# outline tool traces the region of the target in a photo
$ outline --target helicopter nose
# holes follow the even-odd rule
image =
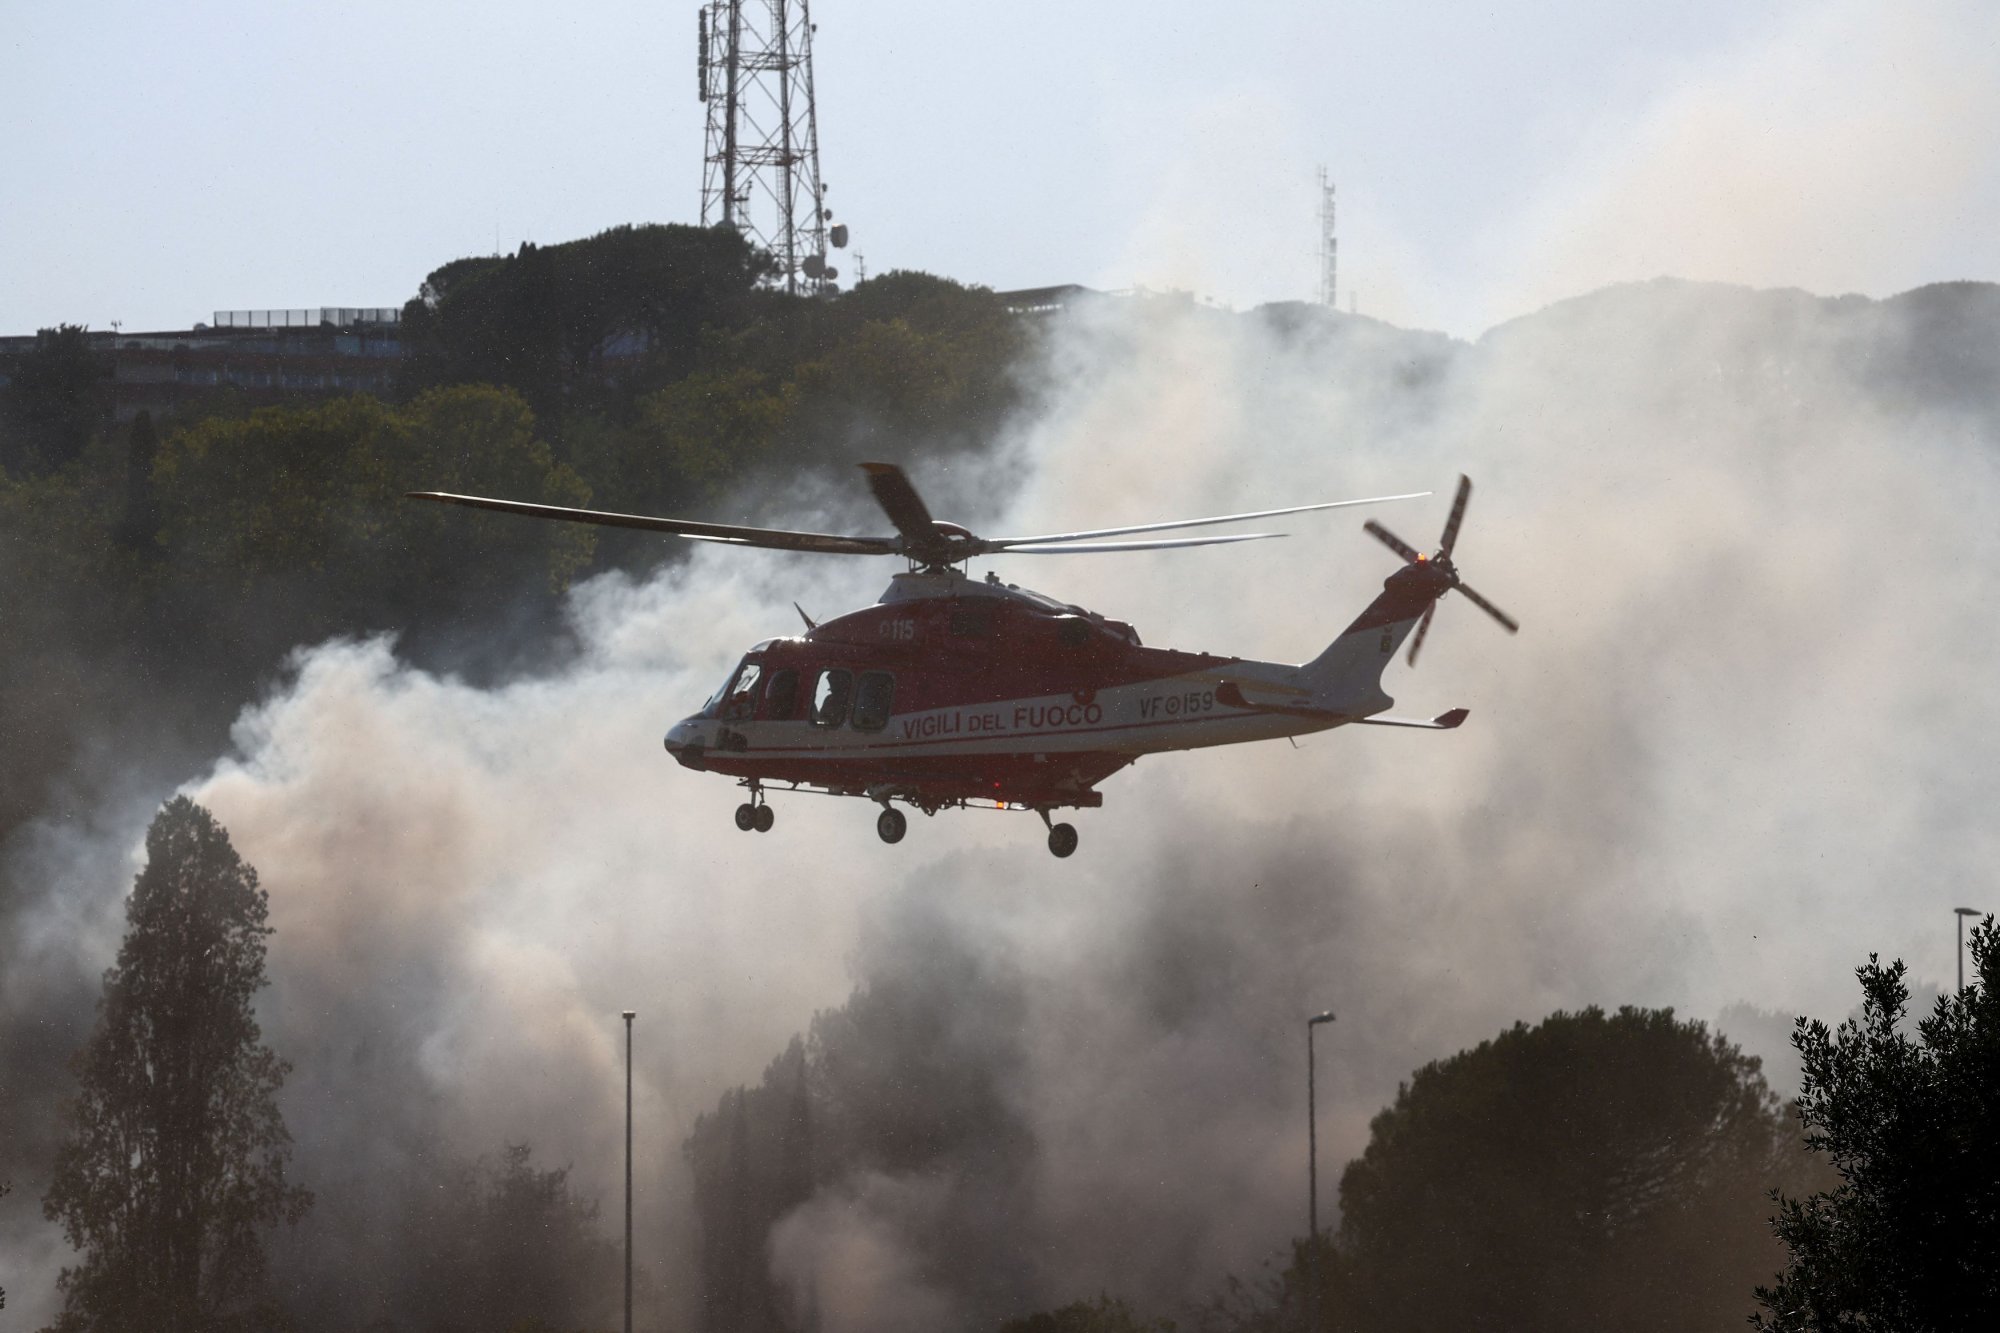
[[[665,749],[679,764],[692,769],[701,769],[705,767],[703,759],[706,747],[698,724],[690,719],[675,724],[667,733],[664,741]]]

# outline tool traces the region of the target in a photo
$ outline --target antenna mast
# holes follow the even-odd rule
[[[828,265],[828,248],[846,245],[847,227],[832,223],[820,170],[811,52],[813,29],[807,0],[712,0],[698,11],[698,89],[707,108],[701,224],[730,226],[777,261],[773,283],[794,294],[813,295],[833,291],[839,273]]]
[[[1329,178],[1327,169],[1323,164],[1318,170],[1318,181],[1320,193],[1320,270],[1319,303],[1331,309],[1337,309],[1337,240],[1335,226],[1335,188]]]

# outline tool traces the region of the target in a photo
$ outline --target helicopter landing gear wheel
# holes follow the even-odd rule
[[[902,812],[886,806],[877,820],[877,832],[882,841],[889,844],[898,843],[904,836],[907,829],[907,821]]]
[[[769,805],[761,805],[756,808],[753,819],[754,828],[756,832],[763,833],[771,831],[775,822],[775,813]]]
[[[758,817],[759,807],[747,802],[737,806],[734,817],[736,826],[739,830],[747,832],[753,830],[756,826]]]
[[[1079,835],[1073,826],[1065,822],[1051,825],[1047,841],[1050,852],[1058,858],[1067,858],[1076,850],[1079,840]]]

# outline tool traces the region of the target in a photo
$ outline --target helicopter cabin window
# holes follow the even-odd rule
[[[852,722],[854,729],[862,731],[880,731],[887,723],[892,709],[894,686],[894,678],[889,672],[871,671],[860,675],[854,698]]]
[[[815,684],[811,716],[811,721],[816,725],[830,728],[840,726],[846,719],[852,693],[852,673],[846,669],[832,668],[820,672]]]
[[[791,668],[781,668],[771,673],[765,689],[765,716],[767,720],[783,721],[792,720],[797,703],[798,685],[798,672]]]
[[[724,692],[717,716],[724,720],[747,720],[753,715],[758,693],[757,688],[762,674],[760,663],[746,659]]]

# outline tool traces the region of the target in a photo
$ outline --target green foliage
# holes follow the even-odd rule
[[[278,1320],[262,1289],[265,1265],[258,1229],[302,1217],[312,1196],[284,1178],[291,1145],[275,1100],[289,1066],[262,1044],[251,998],[264,984],[267,896],[211,814],[183,796],[165,805],[147,832],[147,859],[127,906],[128,928],[114,967],[106,973],[97,1027],[74,1061],[80,1093],[66,1112],[66,1132],[43,1208],[83,1257],[59,1279],[67,1303],[58,1330],[245,1329],[273,1326]]]
[[[1323,1326],[1366,1330],[1465,1326],[1575,1330],[1719,1327],[1746,1317],[1752,1284],[1776,1269],[1780,1256],[1767,1236],[1768,1190],[1802,1180],[1810,1164],[1752,1058],[1697,1022],[1677,1021],[1670,1010],[1557,1013],[1534,1028],[1521,1025],[1469,1051],[1422,1068],[1373,1122],[1368,1148],[1341,1176],[1341,1224],[1321,1277]],[[1311,1252],[1301,1246],[1273,1297],[1296,1312],[1302,1307]]]
[[[108,364],[90,348],[87,331],[81,326],[63,325],[38,331],[33,349],[17,358],[0,393],[0,472],[33,478],[66,467],[80,456],[109,411]]]
[[[634,442],[642,447],[625,451],[619,476],[620,494],[660,493],[656,487],[649,487],[641,474],[662,478],[681,493],[713,498],[730,478],[768,461],[796,410],[798,395],[796,385],[773,385],[765,374],[745,368],[722,371],[699,371],[640,400],[640,428]]]
[[[1121,1300],[1102,1294],[1092,1300],[1074,1302],[1051,1311],[1039,1312],[1006,1321],[999,1327],[999,1333],[1174,1333],[1175,1327],[1173,1321],[1141,1319]]]
[[[577,505],[589,498],[586,486],[535,437],[533,414],[516,394],[485,386],[432,390],[400,409],[360,396],[300,407],[268,408],[237,418],[212,418],[169,436],[154,465],[160,544],[180,579],[203,589],[308,598],[284,630],[295,640],[374,625],[403,623],[419,615],[512,596],[537,582],[559,591],[587,560],[593,538],[589,528],[501,519],[406,500],[408,489],[431,489],[501,495],[552,504]]]
[[[1774,1229],[1789,1251],[1789,1263],[1773,1287],[1758,1290],[1757,1327],[1773,1331],[1899,1329],[1915,1333],[2000,1325],[2000,1052],[2000,934],[1991,915],[1971,933],[1977,982],[1960,994],[1941,996],[1912,1039],[1903,1026],[1909,995],[1902,961],[1883,967],[1874,954],[1858,972],[1864,999],[1861,1014],[1830,1031],[1824,1022],[1801,1020],[1793,1038],[1805,1069],[1799,1106],[1810,1145],[1828,1155],[1840,1178],[1836,1187],[1784,1200]]]
[[[543,413],[603,387],[607,356],[621,339],[634,339],[647,354],[686,373],[705,327],[730,323],[769,264],[733,229],[672,226],[617,227],[584,240],[544,247],[525,243],[513,257],[457,260],[432,273],[404,311],[402,333],[410,351],[409,381],[413,386],[481,382],[513,386]]]
[[[160,445],[151,412],[142,410],[135,416],[127,434],[125,500],[122,514],[114,529],[114,536],[119,544],[136,551],[151,553],[155,550],[159,521],[158,505],[154,487],[154,470]]]

